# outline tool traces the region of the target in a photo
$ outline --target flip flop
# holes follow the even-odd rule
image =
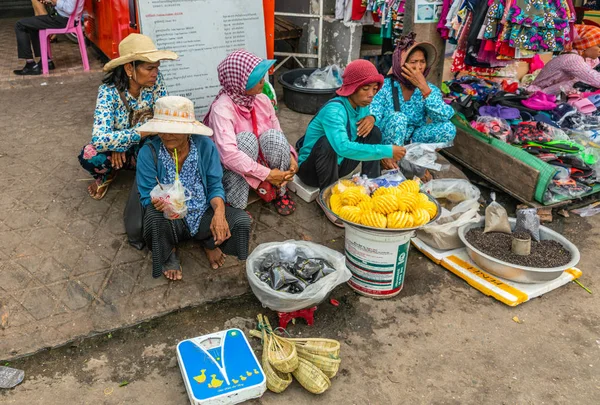
[[[106,194],[108,190],[108,186],[114,181],[114,177],[105,181],[99,185],[97,187],[96,193],[94,196],[90,196],[95,200],[99,200],[103,199]],[[100,192],[102,194],[97,194]]]
[[[287,216],[291,214],[296,211],[296,206],[295,202],[291,199],[286,190],[286,193],[278,198],[273,202],[276,208],[278,213],[283,216]]]

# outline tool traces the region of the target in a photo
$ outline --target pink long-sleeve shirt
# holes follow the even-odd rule
[[[553,94],[557,94],[562,90],[568,92],[573,90],[573,85],[577,82],[582,82],[595,87],[600,87],[600,73],[592,68],[581,55],[573,53],[567,53],[558,56],[548,62],[536,78],[529,87],[529,90],[535,91],[540,90],[546,93]]]
[[[263,166],[238,149],[236,135],[242,132],[254,132],[250,110],[237,104],[227,95],[223,93],[214,103],[210,112],[208,125],[213,129],[214,133],[212,138],[217,147],[222,164],[225,168],[243,176],[252,188],[256,188],[266,179],[270,172],[270,168]],[[258,94],[254,103],[256,114],[258,134],[261,134],[270,129],[282,131],[271,102],[265,94]],[[290,147],[291,153],[295,155],[294,149]]]

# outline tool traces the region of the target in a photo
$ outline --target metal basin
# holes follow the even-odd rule
[[[467,224],[459,229],[458,234],[462,242],[466,245],[467,251],[471,259],[484,270],[499,277],[516,282],[529,284],[546,282],[557,278],[566,270],[577,265],[580,259],[580,253],[576,246],[561,235],[544,226],[540,226],[540,239],[545,240],[553,240],[564,246],[571,254],[571,258],[570,262],[563,266],[551,268],[540,268],[521,266],[499,260],[480,251],[470,244],[465,237],[466,234],[470,229],[483,227],[485,223],[485,218],[478,223]],[[508,219],[513,230],[517,220],[513,218]]]
[[[329,207],[329,199],[331,195],[331,191],[333,184],[320,192],[318,199],[319,199],[318,203],[324,211],[326,215],[332,222],[347,223],[355,227],[367,230],[394,234],[408,232],[417,230],[436,221],[439,217],[441,213],[441,208],[437,200],[427,193],[429,200],[436,204],[437,209],[437,213],[435,217],[431,219],[429,223],[418,227],[394,229],[396,228],[377,228],[364,225],[348,221],[343,219],[333,212]]]

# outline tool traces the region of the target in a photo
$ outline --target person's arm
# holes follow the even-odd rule
[[[382,88],[378,91],[369,107],[370,113],[375,119],[375,125],[379,126],[384,121],[387,114],[388,106],[391,101],[393,106],[392,90],[391,85],[392,81],[390,79],[386,79]]]
[[[446,104],[443,100],[441,91],[437,87],[430,83],[429,82],[429,87],[431,91],[429,95],[425,99],[424,103],[427,116],[434,122],[438,123],[441,122],[447,122],[453,117],[454,113],[454,109],[450,105]]]
[[[56,8],[66,14],[71,15],[75,10],[77,4],[77,0],[51,0],[51,1],[55,6]]]
[[[208,192],[207,199],[211,201],[216,198],[219,198],[225,201],[225,191],[222,183],[223,173],[218,151],[214,143],[208,139],[202,143],[203,152],[202,153],[202,164],[205,164],[207,194]]]
[[[115,130],[113,126],[117,115],[117,109],[120,105],[120,99],[116,89],[102,85],[99,90],[94,117],[93,129],[91,142],[96,148],[98,152],[106,152],[110,151],[121,152],[125,152],[134,144],[140,143],[141,135],[134,130],[139,124],[132,128],[121,130]]]
[[[214,140],[223,164],[225,168],[243,176],[248,176],[259,180],[254,187],[255,187],[267,178],[270,172],[270,169],[258,163],[243,152],[238,149],[236,135],[233,122],[233,114],[231,114],[224,108],[214,108],[210,115],[210,127],[214,130],[213,140]]]
[[[344,107],[338,104],[328,104],[319,115],[326,136],[337,155],[349,159],[361,161],[370,161],[393,157],[393,152],[392,145],[379,145],[363,144],[349,140],[347,132],[347,113]]]
[[[150,145],[144,145],[139,152],[136,164],[136,178],[139,194],[140,192],[140,201],[143,207],[147,207],[151,202],[150,193],[157,184],[156,178],[157,176],[157,171]]]

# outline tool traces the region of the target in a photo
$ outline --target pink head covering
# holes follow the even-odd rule
[[[254,69],[262,60],[262,59],[244,50],[239,50],[231,53],[218,65],[217,69],[219,81],[222,87],[213,103],[225,93],[238,105],[252,110],[254,101],[256,96],[246,95],[246,86],[249,77]],[[204,119],[204,123],[207,124],[212,105]]]

